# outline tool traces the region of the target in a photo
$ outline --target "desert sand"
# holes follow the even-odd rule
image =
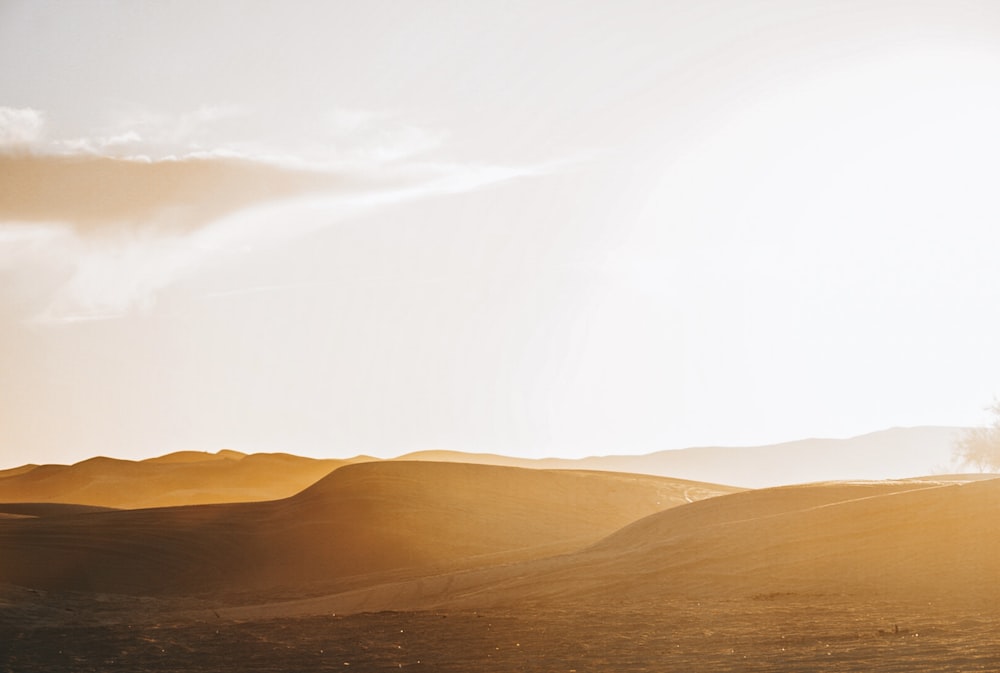
[[[992,670],[1000,663],[995,624],[1000,614],[1000,540],[989,525],[1000,504],[1000,481],[959,475],[883,481],[834,481],[752,490],[645,475],[577,470],[553,470],[425,461],[374,461],[343,466],[291,497],[271,501],[121,510],[84,506],[14,503],[0,511],[0,663],[8,670],[398,670],[402,668],[449,671],[868,670]],[[152,462],[159,465],[186,464],[195,455]]]

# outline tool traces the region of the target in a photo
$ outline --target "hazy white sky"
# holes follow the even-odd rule
[[[814,436],[848,436],[895,425],[974,424],[1000,385],[1000,199],[1000,4],[990,1],[475,2],[5,2],[0,3],[0,465],[74,461],[96,454],[139,458],[180,449],[274,451],[326,456],[385,455],[435,448],[542,456],[646,452],[699,444],[755,444]]]

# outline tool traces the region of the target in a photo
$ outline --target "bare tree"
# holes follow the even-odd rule
[[[993,423],[987,426],[972,428],[963,433],[956,443],[954,450],[954,456],[964,464],[974,466],[981,472],[1000,469],[1000,400],[995,399],[991,406],[985,408],[993,414]]]

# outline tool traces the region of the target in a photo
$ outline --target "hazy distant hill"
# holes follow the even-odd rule
[[[530,459],[449,451],[427,451],[404,455],[394,460],[455,462],[550,469],[582,469],[643,474],[752,488],[832,480],[904,478],[956,471],[950,463],[952,447],[962,428],[940,427],[894,428],[848,439],[813,439],[756,447],[701,447],[662,451],[645,455],[613,455],[572,459]],[[364,455],[349,459],[315,459],[283,454],[244,454],[226,449],[217,453],[186,451],[140,461],[94,458],[72,465],[28,465],[0,471],[0,502],[57,502],[120,508],[259,501],[287,497],[304,489],[344,464],[379,460]]]
[[[808,439],[780,444],[752,447],[699,447],[664,451],[643,455],[614,455],[576,459],[523,459],[487,454],[470,454],[441,451],[420,452],[400,457],[407,460],[445,460],[549,468],[591,469],[649,474],[756,488],[830,480],[871,479],[898,479],[955,470],[950,464],[953,444],[964,428],[927,426],[908,428],[895,428],[846,439]]]

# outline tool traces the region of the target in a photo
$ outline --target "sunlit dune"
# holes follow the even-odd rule
[[[953,597],[960,601],[976,598],[979,585],[1000,570],[1000,541],[983,535],[983,522],[995,512],[1000,496],[1000,481],[958,482],[899,482],[809,485],[736,494],[716,503],[697,503],[672,516],[650,516],[616,533],[589,550],[593,557],[609,554],[646,583],[660,585],[669,578],[686,595],[750,595],[780,592],[850,595],[856,597]]]
[[[27,464],[20,466],[3,470],[0,470],[0,479],[11,477],[29,472],[40,466],[34,464]]]
[[[280,501],[122,511],[0,522],[0,582],[34,587],[141,594],[207,592],[230,593],[280,587],[301,592],[311,584],[335,584],[355,576],[405,569],[467,567],[538,557],[579,549],[643,516],[698,499],[719,495],[737,489],[655,477],[580,471],[549,471],[442,463],[379,462],[344,466],[298,495]]]
[[[44,503],[0,504],[0,633],[10,634],[18,661],[46,662],[29,670],[54,670],[47,664],[104,657],[109,643],[123,643],[114,656],[150,669],[165,660],[184,670],[227,670],[248,656],[272,669],[322,670],[333,662],[360,670],[387,670],[421,662],[445,670],[650,670],[664,660],[683,670],[817,670],[848,661],[842,670],[880,670],[887,659],[901,665],[890,670],[937,671],[943,662],[964,662],[969,670],[994,670],[1000,545],[989,523],[1000,505],[1000,480],[967,475],[892,481],[823,482],[751,491],[643,475],[430,462],[380,461],[343,466],[295,496],[276,501],[111,511]],[[64,651],[34,649],[20,635],[29,633],[65,647]],[[186,456],[204,465],[225,462]]]
[[[45,465],[0,472],[0,502],[56,502],[130,509],[134,508],[229,502],[246,502],[278,499],[295,494],[340,466],[363,458],[347,460],[321,460],[281,454],[255,454],[247,456],[236,451],[223,451],[218,453],[182,452],[139,462],[99,457],[71,465]]]
[[[993,579],[1000,575],[1000,540],[990,532],[990,523],[1000,505],[1000,480],[953,482],[915,480],[877,483],[827,483],[743,492],[685,505],[645,517],[575,554],[413,582],[401,582],[295,603],[237,610],[234,615],[308,614],[330,610],[339,612],[428,609],[539,609],[546,606],[648,605],[651,601],[694,600],[737,600],[763,596],[819,597],[860,601],[887,600],[957,604],[993,609],[1000,595]]]
[[[947,463],[958,428],[919,427],[898,428],[847,439],[816,439],[750,448],[698,447],[639,455],[598,456],[576,459],[529,459],[492,454],[449,451],[425,451],[399,456],[398,461],[454,462],[549,469],[576,469],[636,473],[750,487],[803,483],[820,479],[872,479],[914,477]],[[282,499],[300,491],[342,464],[378,460],[364,455],[346,460],[318,460],[283,454],[246,454],[229,449],[216,452],[182,451],[140,461],[93,458],[74,465],[28,465],[0,471],[0,502],[61,502],[121,508],[131,508]]]
[[[241,452],[230,450],[221,450],[214,453],[198,451],[180,451],[146,459],[140,462],[153,463],[185,463],[209,461],[222,460],[241,460],[248,455]]]

